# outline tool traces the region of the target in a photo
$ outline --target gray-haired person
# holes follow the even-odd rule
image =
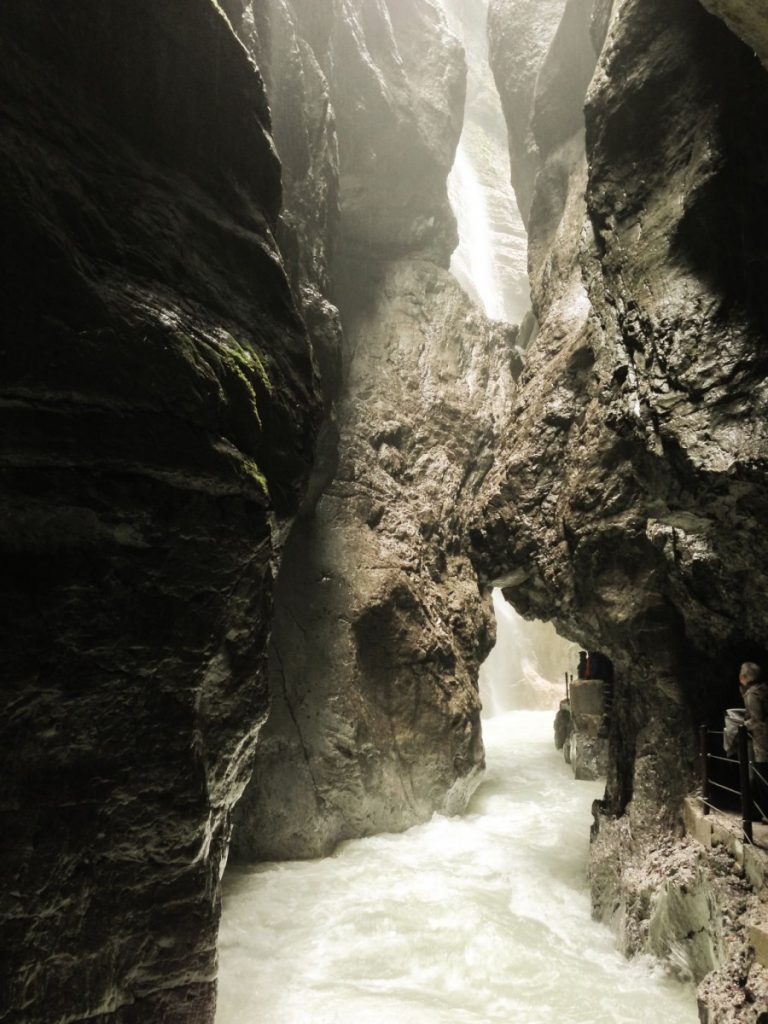
[[[752,662],[746,662],[740,667],[739,682],[746,711],[745,724],[751,738],[753,750],[753,798],[759,811],[757,819],[768,819],[768,684],[762,681],[760,666]]]

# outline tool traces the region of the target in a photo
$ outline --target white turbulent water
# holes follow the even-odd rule
[[[442,0],[442,6],[451,30],[464,44],[468,67],[467,94],[463,130],[448,183],[449,198],[458,224],[459,244],[452,257],[451,270],[461,285],[489,317],[519,323],[531,305],[527,276],[527,241],[524,227],[510,183],[506,129],[500,103],[487,57],[488,49],[486,34],[487,0]]]
[[[322,860],[265,865],[226,875],[221,933],[218,1024],[579,1024],[695,1024],[697,1016],[693,993],[646,960],[627,962],[615,951],[609,930],[591,921],[585,877],[591,800],[601,794],[601,785],[575,781],[552,745],[552,712],[513,712],[484,723],[489,769],[465,816],[433,820],[399,835],[386,835],[344,843],[334,856]]]
[[[501,288],[494,260],[494,244],[488,213],[486,194],[467,150],[462,136],[456,154],[454,165],[448,179],[449,199],[458,223],[460,240],[451,260],[451,272],[473,299],[481,305],[487,317],[503,320],[505,313]]]

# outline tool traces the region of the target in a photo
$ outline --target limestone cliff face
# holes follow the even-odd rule
[[[262,80],[216,5],[209,2],[105,4],[91,0],[55,7],[33,0],[2,6],[0,21],[3,363],[1,508],[3,660],[2,755],[2,1021],[199,1022],[212,1020],[219,874],[228,812],[248,776],[257,731],[268,708],[265,649],[271,618],[271,590],[281,531],[294,509],[309,465],[318,413],[309,343],[274,239],[282,189]]]
[[[735,680],[740,658],[765,662],[766,637],[766,398],[766,209],[759,184],[768,164],[763,126],[768,102],[768,76],[754,53],[694,0],[627,0],[614,5],[569,2],[564,17],[575,17],[574,46],[559,31],[538,74],[532,120],[539,144],[539,170],[530,219],[533,307],[542,327],[521,379],[507,464],[489,474],[472,536],[477,564],[487,579],[506,584],[519,611],[554,621],[561,632],[607,651],[618,667],[606,811],[625,815],[632,835],[677,821],[681,797],[693,785],[692,726],[737,701]],[[499,83],[514,79],[516,50],[506,48],[501,34],[494,48]],[[583,81],[584,115],[557,86]],[[586,82],[587,39],[591,40],[594,75]]]
[[[540,67],[562,18],[565,0],[544,0],[536,5],[523,0],[490,0],[488,10],[489,56],[502,104],[508,131],[511,178],[523,219],[528,224],[536,176],[540,166],[540,156],[532,125],[533,103]]]
[[[483,761],[476,678],[478,665],[489,645],[489,625],[472,568],[460,548],[460,509],[490,467],[512,377],[515,331],[481,318],[446,271],[456,234],[445,185],[461,127],[465,72],[460,49],[434,4],[381,2],[334,4],[326,8],[295,2],[290,13],[302,46],[308,44],[327,82],[338,134],[340,221],[331,285],[344,327],[344,381],[337,412],[340,437],[337,476],[291,534],[278,585],[271,668],[274,696],[270,721],[262,733],[254,777],[237,810],[233,854],[244,859],[319,855],[345,837],[403,828],[440,810],[459,810],[476,784]]]
[[[686,0],[665,6],[665,30],[659,34],[654,5],[625,3],[617,11],[586,100],[586,164],[578,157],[578,131],[558,151],[573,156],[554,174],[551,154],[540,171],[531,229],[534,306],[542,331],[521,380],[515,459],[486,482],[486,521],[473,536],[484,572],[511,585],[523,610],[541,616],[554,612],[564,631],[605,648],[623,665],[623,714],[616,740],[624,745],[611,798],[620,811],[638,785],[663,804],[668,796],[656,761],[667,752],[676,764],[687,747],[690,723],[730,697],[726,675],[737,653],[764,650],[765,592],[760,577],[743,582],[766,555],[763,540],[766,453],[764,359],[765,301],[758,285],[766,245],[756,183],[767,156],[759,128],[767,97],[764,69],[722,24]],[[725,70],[714,84],[706,73],[705,62],[716,58]],[[663,707],[669,735],[650,743]]]

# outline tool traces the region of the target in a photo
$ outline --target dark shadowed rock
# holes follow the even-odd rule
[[[0,15],[2,106],[0,173],[3,262],[1,514],[3,658],[2,759],[2,1020],[10,1022],[210,1022],[213,1014],[218,885],[229,810],[248,777],[256,736],[268,706],[264,650],[270,626],[272,578],[285,521],[294,510],[308,468],[317,413],[309,345],[273,236],[282,196],[262,81],[216,5],[208,2],[50,5],[32,1],[4,6]]]
[[[331,102],[329,82],[311,47],[301,35],[301,8],[283,0],[253,5],[247,0],[225,0],[224,6],[240,39],[263,73],[270,102],[273,136],[281,162],[284,204],[275,234],[310,337],[323,401],[324,420],[317,443],[311,477],[301,508],[308,513],[336,471],[338,461],[335,401],[341,384],[342,338],[338,310],[330,300],[330,267],[335,254],[339,223],[339,160],[335,110]]]
[[[764,64],[768,64],[768,8],[758,0],[700,0],[706,9],[723,20],[760,58]]]

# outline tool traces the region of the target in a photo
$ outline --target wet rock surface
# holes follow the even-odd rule
[[[546,159],[540,172],[531,226],[534,308],[542,327],[521,379],[515,424],[507,442],[515,456],[485,480],[484,516],[473,536],[478,563],[487,578],[506,583],[519,610],[542,618],[553,612],[560,631],[603,646],[622,666],[614,758],[619,771],[610,788],[614,807],[622,809],[636,787],[647,784],[662,805],[674,804],[676,793],[656,783],[669,774],[651,767],[654,757],[685,764],[691,722],[732,702],[727,680],[736,651],[763,651],[763,586],[757,577],[746,590],[739,581],[763,560],[764,432],[763,298],[758,294],[753,257],[763,251],[762,233],[742,223],[741,202],[751,174],[766,160],[757,123],[766,102],[766,76],[759,63],[725,27],[694,4],[680,0],[666,9],[664,33],[659,37],[652,6],[623,5],[608,37],[586,101],[586,163],[579,154],[578,129]],[[714,84],[702,69],[707,54],[723,62],[728,72]],[[559,160],[566,184],[558,186],[552,163]],[[747,156],[745,139],[757,139]],[[586,181],[586,210],[579,196]],[[646,727],[659,733],[652,745]]]
[[[768,94],[766,71],[754,54],[760,35],[757,7],[748,4],[749,46],[693,0],[627,3],[569,4],[566,13],[576,19],[570,47],[558,31],[537,74],[532,103],[538,173],[529,218],[532,299],[541,330],[527,355],[505,448],[511,455],[489,472],[470,535],[482,577],[504,587],[518,610],[529,617],[552,618],[560,633],[607,651],[617,666],[606,809],[634,835],[678,827],[681,798],[695,785],[693,726],[706,719],[716,723],[736,700],[735,679],[741,659],[766,664],[766,473],[765,296],[766,212],[755,188],[768,164],[763,130]],[[530,97],[531,68],[519,61],[510,21],[500,26],[498,4],[491,49],[515,147],[520,127],[510,111],[525,88]],[[589,40],[595,74],[584,85],[584,113],[574,112],[573,83],[584,80]],[[734,28],[744,4],[711,4]],[[733,1019],[722,1001],[708,1008],[711,1021]],[[622,904],[628,921],[645,917],[629,898]],[[566,103],[557,83],[572,82]]]
[[[720,844],[705,848],[689,837],[683,839],[653,827],[638,835],[631,830],[627,817],[616,820],[597,812],[598,833],[593,840],[590,863],[593,915],[613,929],[621,950],[629,957],[645,952],[661,958],[680,979],[695,983],[701,1024],[759,1024],[768,1009],[768,972],[749,943],[751,925],[765,926],[768,895],[764,888],[754,889],[730,853]]]
[[[331,268],[331,291],[344,327],[343,383],[338,402],[338,471],[309,514],[303,516],[291,535],[280,575],[270,671],[275,695],[270,720],[262,733],[253,780],[237,809],[232,856],[246,860],[320,855],[347,837],[406,827],[438,810],[461,810],[477,782],[483,762],[476,671],[490,644],[490,624],[473,571],[460,546],[461,510],[491,463],[515,366],[516,331],[481,318],[445,269],[457,235],[444,187],[461,127],[465,71],[460,48],[431,3],[350,5],[323,14],[297,2],[291,10],[300,36],[311,47],[328,84],[338,134],[340,217],[337,254]]]
[[[31,0],[0,11],[2,102],[0,174],[3,262],[2,492],[0,498],[3,654],[1,1019],[10,1022],[204,1022],[213,1018],[218,882],[230,808],[248,778],[256,736],[268,709],[265,648],[271,620],[271,588],[281,532],[295,508],[310,463],[318,413],[309,343],[274,239],[282,189],[262,81],[215,4],[198,0],[182,5],[81,3],[56,7]]]
[[[721,849],[706,851],[693,840],[672,838],[659,830],[649,830],[641,837],[633,836],[625,818],[618,821],[600,817],[598,833],[592,844],[590,863],[593,915],[613,928],[622,951],[628,956],[649,953],[662,958],[683,978],[697,982],[723,963],[736,939],[738,929],[733,914],[740,918],[759,903],[746,882],[738,877],[730,857]]]

